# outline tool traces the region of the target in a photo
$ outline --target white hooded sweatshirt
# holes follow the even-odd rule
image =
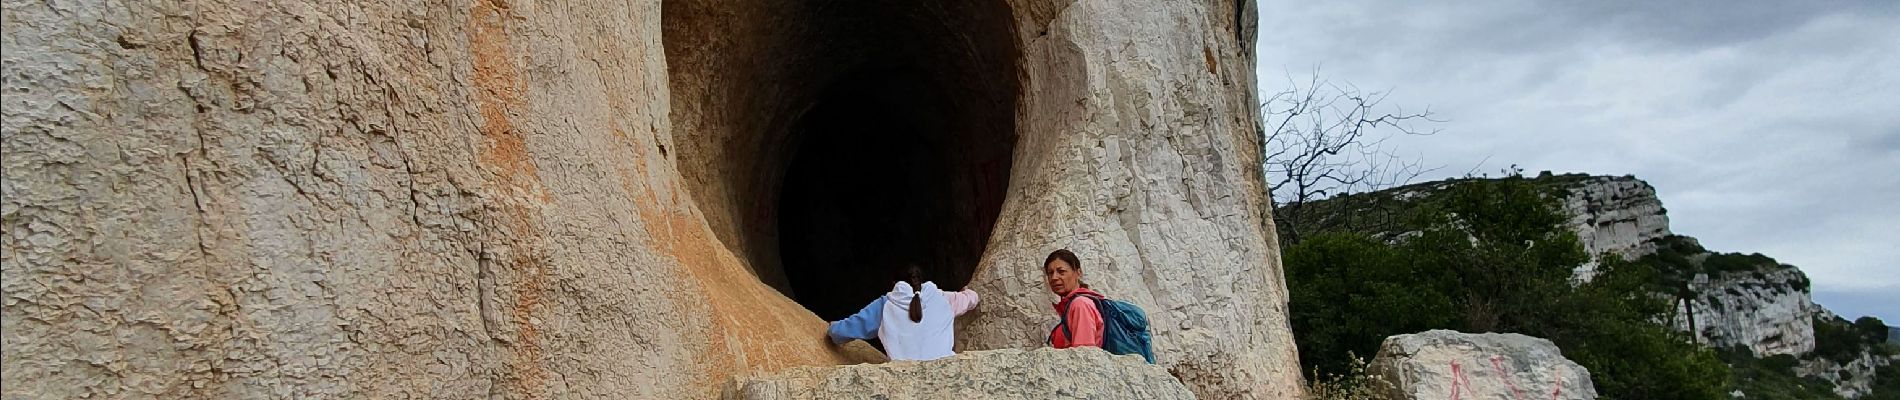
[[[892,291],[887,294],[877,335],[891,360],[930,360],[953,355],[954,333],[954,317],[962,314],[974,307],[978,300],[974,292],[967,289],[961,292],[945,293],[932,282],[924,282],[921,291],[914,291],[908,282],[897,282]],[[920,322],[910,321],[909,308],[913,301],[921,301],[923,318]]]

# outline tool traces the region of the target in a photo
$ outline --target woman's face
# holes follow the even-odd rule
[[[1080,286],[1081,272],[1063,260],[1055,259],[1046,264],[1044,268],[1046,282],[1050,290],[1059,296],[1068,294]]]

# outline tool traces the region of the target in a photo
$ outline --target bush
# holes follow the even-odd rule
[[[1569,338],[1558,345],[1565,346],[1565,354],[1591,371],[1594,382],[1606,398],[1625,399],[1727,399],[1731,372],[1712,350],[1688,341],[1682,334],[1654,324],[1625,322],[1617,325],[1604,325],[1593,331]]]
[[[1735,387],[1747,394],[1749,399],[1787,400],[1800,399],[1839,399],[1832,393],[1833,385],[1817,378],[1805,378],[1797,376],[1794,369],[1800,360],[1791,355],[1778,355],[1757,359],[1747,347],[1735,346],[1720,353],[1720,359],[1731,366]]]
[[[1867,350],[1868,343],[1866,337],[1852,324],[1843,319],[1826,319],[1816,316],[1812,321],[1816,346],[1812,353],[1814,356],[1842,362],[1858,358],[1861,353]]]
[[[1657,270],[1659,274],[1660,283],[1664,286],[1672,288],[1684,287],[1701,269],[1690,260],[1691,256],[1708,252],[1692,239],[1683,236],[1671,235],[1658,240],[1658,247],[1655,253],[1646,256],[1637,261],[1649,265]]]
[[[1347,367],[1339,373],[1322,375],[1316,370],[1308,377],[1305,400],[1375,400],[1386,399],[1390,393],[1396,392],[1395,387],[1382,376],[1371,374],[1367,369],[1367,361],[1352,354],[1347,354],[1349,361]]]
[[[1878,318],[1870,316],[1864,316],[1855,320],[1853,324],[1854,328],[1862,335],[1864,341],[1871,344],[1880,344],[1888,341],[1890,332],[1888,327],[1883,321]]]
[[[1807,291],[1810,287],[1811,282],[1809,280],[1804,274],[1797,274],[1796,279],[1791,282],[1791,286],[1794,290],[1801,291]]]
[[[1687,334],[1652,322],[1671,311],[1669,303],[1655,297],[1658,273],[1651,266],[1611,259],[1600,265],[1601,275],[1581,287],[1558,309],[1568,311],[1544,322],[1543,334],[1564,349],[1565,354],[1590,370],[1599,390],[1608,398],[1726,399],[1731,380],[1731,372],[1714,351],[1693,342]]]
[[[1726,272],[1735,272],[1754,271],[1764,266],[1774,266],[1778,264],[1775,260],[1759,253],[1744,255],[1737,253],[1713,253],[1703,261],[1702,270],[1707,273],[1714,274]]]
[[[1874,382],[1872,386],[1871,394],[1864,396],[1859,400],[1900,400],[1900,365],[1889,365],[1891,366],[1876,369]],[[1882,351],[1890,353],[1894,350],[1892,344],[1885,344]]]
[[[1450,299],[1437,290],[1414,290],[1433,278],[1419,270],[1398,250],[1365,237],[1346,233],[1328,233],[1311,237],[1287,249],[1284,255],[1290,294],[1289,305],[1291,320],[1303,365],[1317,374],[1344,373],[1353,361],[1349,354],[1373,354],[1386,336],[1449,327],[1453,308]]]

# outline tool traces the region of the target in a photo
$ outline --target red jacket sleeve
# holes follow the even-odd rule
[[[1103,326],[1102,317],[1094,299],[1085,296],[1076,296],[1069,307],[1069,314],[1067,319],[1070,333],[1069,347],[1086,346],[1101,347],[1103,340]]]

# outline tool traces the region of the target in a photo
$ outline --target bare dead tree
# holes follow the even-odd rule
[[[1399,135],[1434,135],[1440,130],[1419,130],[1413,124],[1421,122],[1437,122],[1429,108],[1422,112],[1408,113],[1397,107],[1383,107],[1390,91],[1364,91],[1350,84],[1340,84],[1323,79],[1316,70],[1304,84],[1288,76],[1287,89],[1271,95],[1261,106],[1266,122],[1263,133],[1264,168],[1275,207],[1274,219],[1284,244],[1296,244],[1304,235],[1327,228],[1337,216],[1304,206],[1311,202],[1345,194],[1374,191],[1405,184],[1418,177],[1438,169],[1425,167],[1420,158],[1404,158],[1385,146],[1388,140]]]

